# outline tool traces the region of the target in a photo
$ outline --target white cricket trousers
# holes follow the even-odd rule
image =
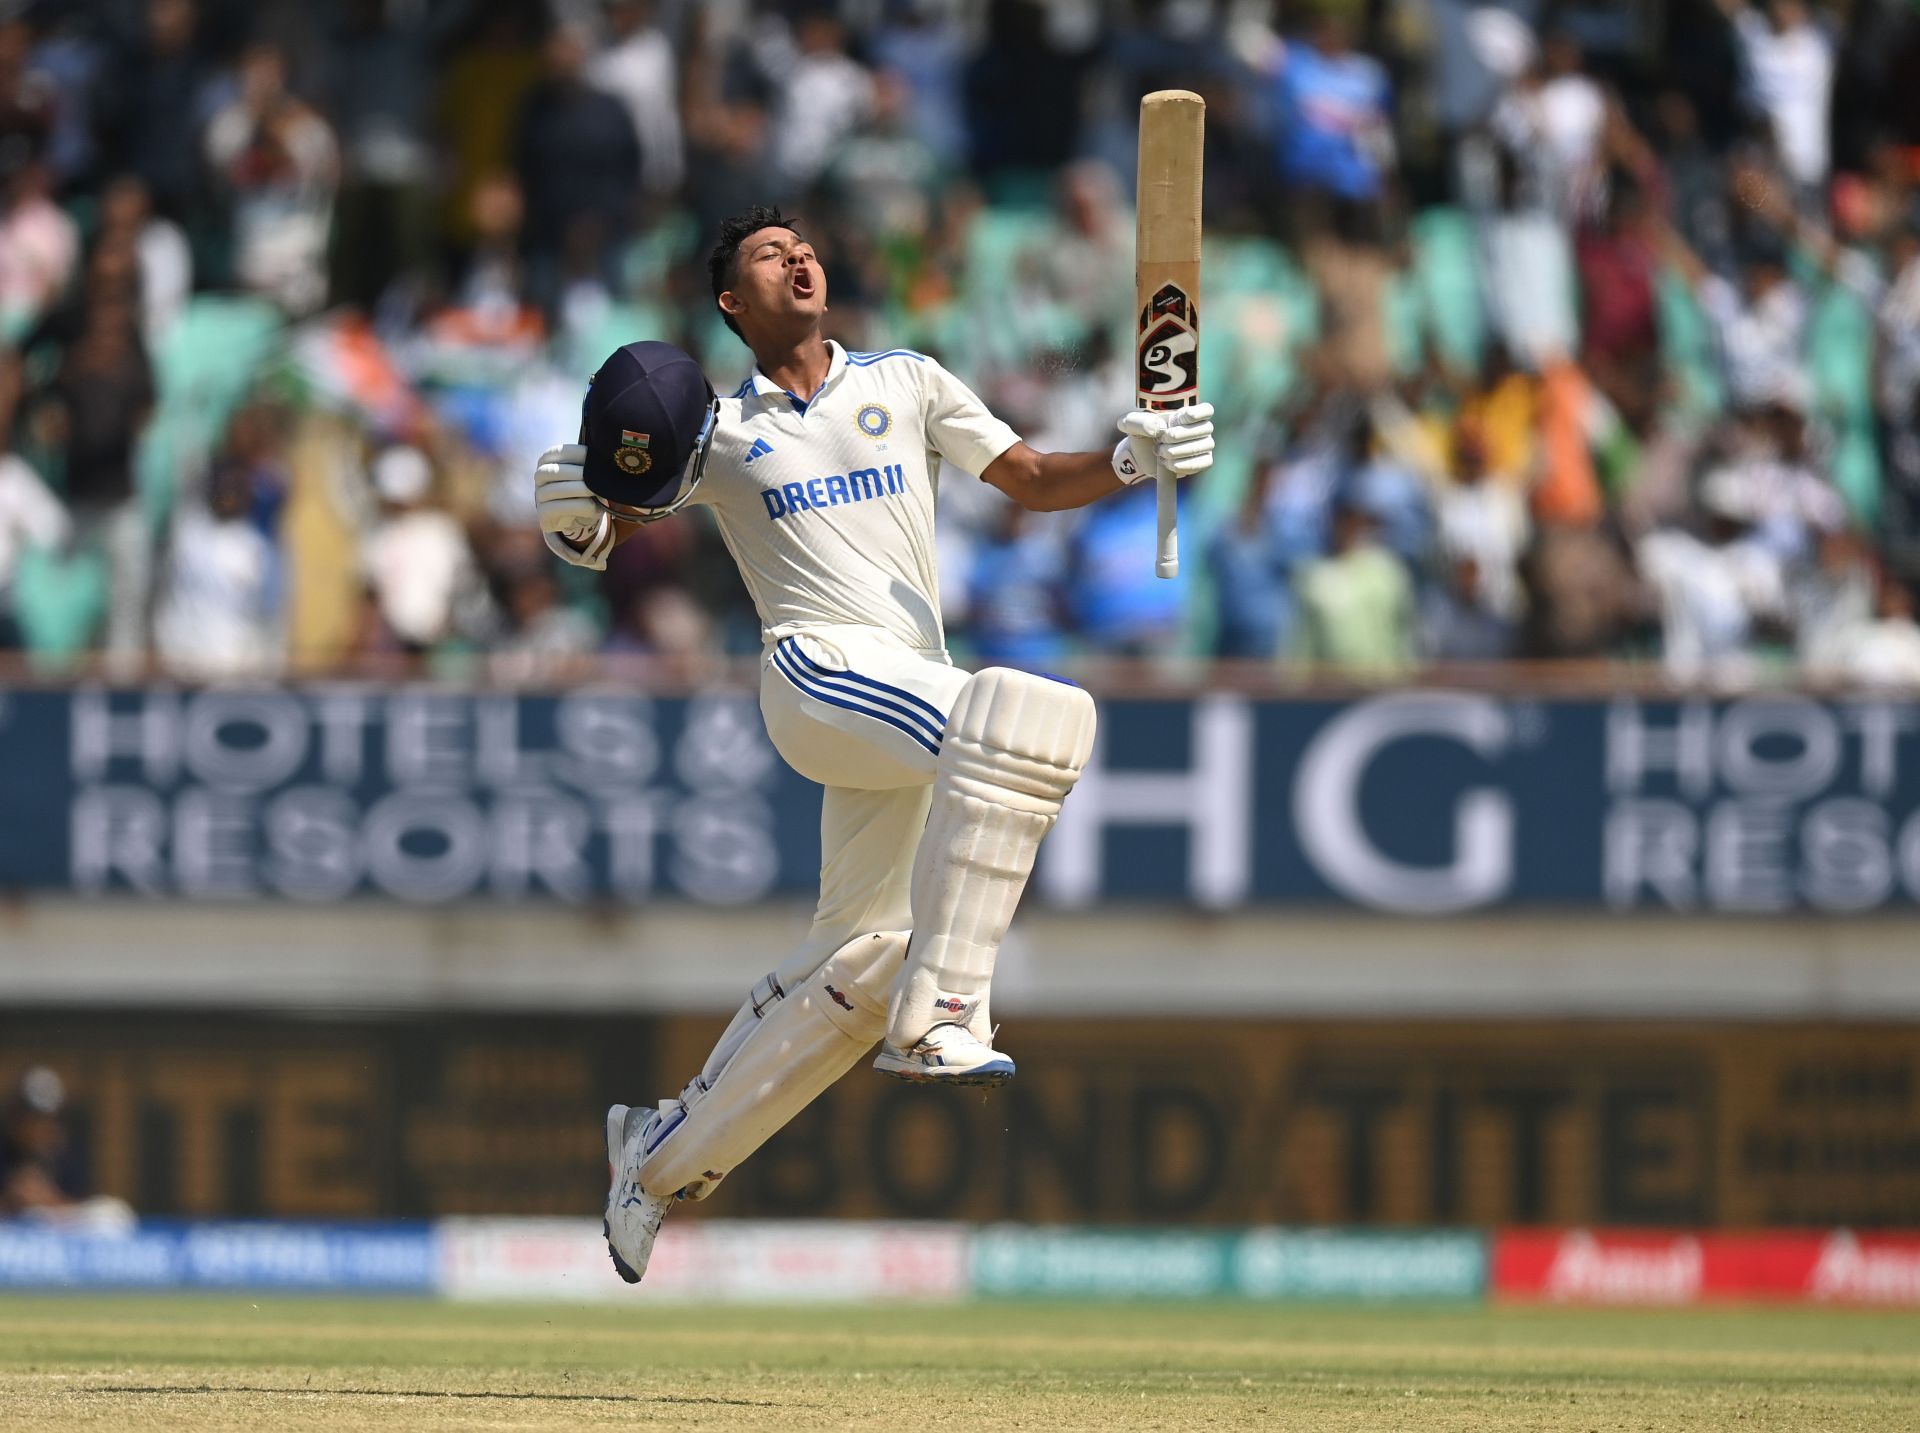
[[[872,932],[907,931],[912,925],[910,890],[913,861],[926,821],[939,748],[949,712],[971,675],[954,667],[944,650],[918,650],[871,627],[814,628],[769,645],[763,658],[759,700],[770,738],[780,755],[801,775],[822,785],[820,896],[805,944],[779,967],[780,980],[791,991],[849,940]]]

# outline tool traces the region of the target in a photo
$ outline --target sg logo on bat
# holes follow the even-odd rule
[[[1197,304],[1177,284],[1167,283],[1157,290],[1141,314],[1138,327],[1136,388],[1143,408],[1178,408],[1197,400]]]

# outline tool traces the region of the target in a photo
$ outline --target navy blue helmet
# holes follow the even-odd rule
[[[667,342],[644,341],[626,344],[608,357],[594,374],[583,402],[580,441],[587,449],[583,480],[602,501],[644,511],[643,521],[665,516],[683,506],[699,483],[718,417],[718,401],[696,361]]]

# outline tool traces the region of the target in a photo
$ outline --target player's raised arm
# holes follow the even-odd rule
[[[1214,445],[1211,404],[1163,411],[1136,409],[1119,419],[1120,440],[1111,451],[1041,453],[1025,443],[966,385],[936,361],[923,360],[924,414],[928,445],[954,466],[977,475],[1029,511],[1057,511],[1082,507],[1134,483],[1151,480],[1163,472],[1174,478],[1190,477],[1210,467]]]
[[[638,342],[616,350],[593,377],[582,410],[581,442],[549,448],[535,470],[535,505],[548,548],[570,564],[601,570],[613,548],[642,524],[671,515],[692,500],[702,476],[719,409],[710,385],[692,358],[665,342]]]
[[[1081,507],[1130,485],[1165,474],[1181,480],[1210,468],[1214,447],[1212,405],[1203,403],[1172,411],[1132,410],[1118,421],[1122,437],[1111,452],[1042,453],[1018,441],[982,470],[982,478],[1031,511],[1057,511]]]

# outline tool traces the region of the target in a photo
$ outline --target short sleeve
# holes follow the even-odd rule
[[[927,445],[947,462],[976,476],[1021,439],[1009,426],[991,413],[975,393],[938,363],[928,359],[924,366],[923,416]]]

